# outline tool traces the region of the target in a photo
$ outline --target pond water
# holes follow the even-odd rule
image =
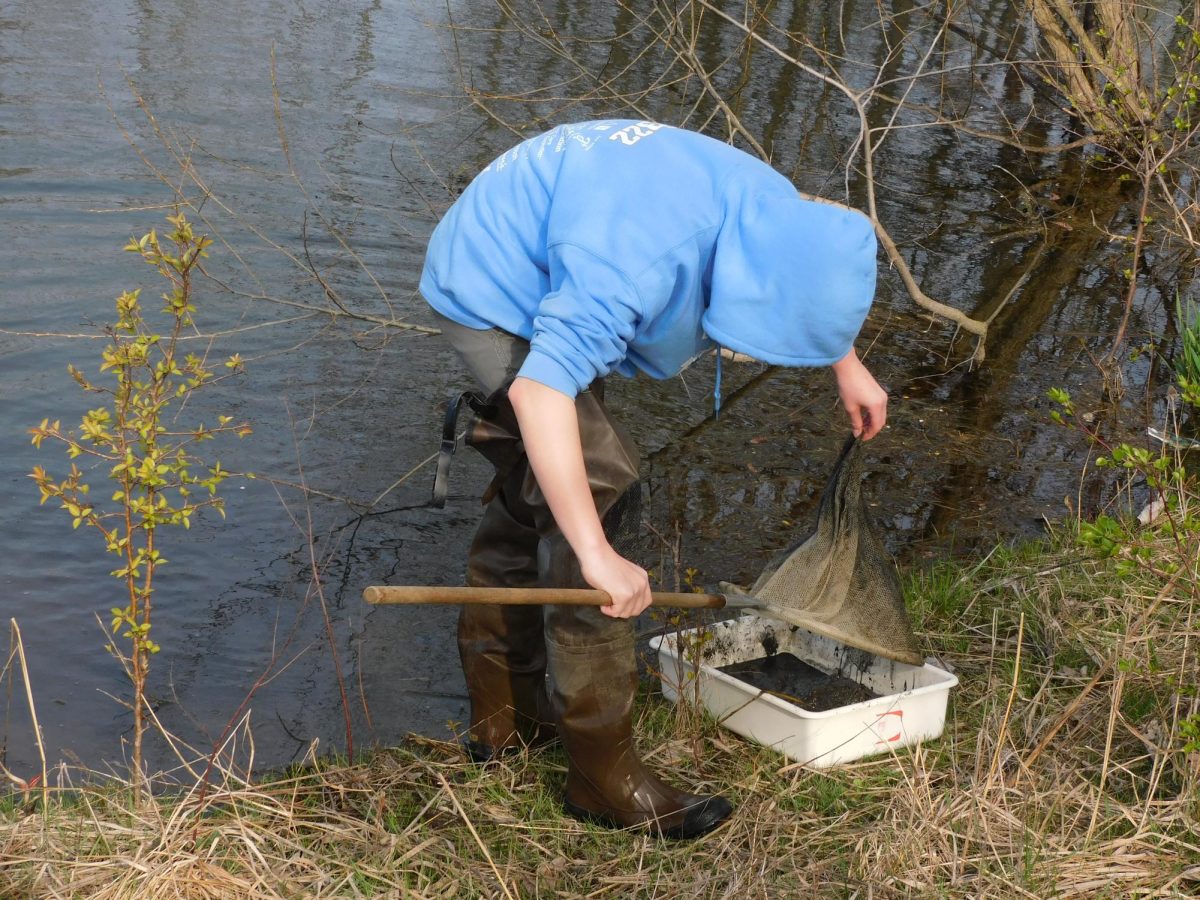
[[[358,745],[395,742],[410,731],[444,738],[467,715],[450,608],[367,609],[359,593],[371,583],[458,584],[487,471],[463,453],[446,510],[395,509],[424,502],[432,474],[427,466],[395,486],[436,449],[441,405],[465,376],[435,336],[377,326],[371,316],[431,325],[415,290],[426,238],[438,214],[472,172],[517,139],[499,121],[567,120],[623,110],[610,98],[569,104],[580,71],[548,51],[545,34],[628,35],[614,45],[566,42],[592,76],[634,86],[670,66],[663,54],[639,54],[636,20],[609,4],[550,2],[529,29],[505,20],[491,2],[225,1],[205,3],[78,0],[50,14],[44,4],[11,0],[0,13],[0,530],[4,625],[19,623],[48,759],[119,766],[130,734],[123,674],[104,650],[106,613],[119,596],[96,537],[72,531],[64,513],[39,506],[29,470],[67,468],[59,449],[33,450],[25,430],[46,417],[73,422],[89,405],[65,371],[69,361],[92,373],[115,295],[138,284],[157,294],[146,267],[120,249],[130,236],[159,225],[178,189],[200,209],[191,218],[219,238],[199,299],[200,346],[247,359],[247,373],[218,386],[183,417],[229,413],[253,422],[252,437],[211,450],[227,468],[264,477],[227,484],[228,514],[168,539],[155,616],[154,707],[165,729],[203,751],[249,713],[257,768],[344,746],[348,718]],[[1070,160],[1037,156],[941,130],[894,131],[878,156],[880,212],[928,293],[978,315],[996,314],[985,365],[969,370],[969,344],[915,313],[898,280],[884,269],[878,302],[859,345],[892,396],[889,430],[869,447],[869,490],[890,545],[905,566],[1029,534],[1106,495],[1079,479],[1082,443],[1048,424],[1047,387],[1097,397],[1095,366],[1120,315],[1121,259],[1100,229],[1129,226],[1121,185]],[[667,580],[692,567],[695,582],[751,581],[768,556],[806,529],[846,427],[827,372],[728,364],[721,420],[711,416],[712,362],[702,362],[669,383],[615,380],[610,393],[644,449],[653,520],[666,546],[679,539],[679,558],[664,553],[654,568]],[[774,163],[806,190],[843,198],[842,158],[856,123],[845,102],[757,54],[736,94],[737,111],[767,136]],[[985,94],[1003,106],[1031,103],[1035,87],[986,67],[956,82],[920,83],[912,102]],[[6,713],[7,767],[26,778],[39,764],[18,677]],[[1144,428],[1148,355],[1127,366],[1124,401],[1094,410]],[[885,52],[871,5],[844,5],[855,57],[879,63]],[[1134,343],[1162,330],[1161,301],[1173,284],[1165,268],[1134,309]],[[728,81],[746,61],[729,35],[706,25],[699,51]],[[648,113],[676,122],[695,100],[695,87],[674,85],[639,101]],[[771,15],[790,29],[830,34],[827,10],[780,2]],[[358,319],[315,314],[332,306],[305,266],[311,263]],[[149,751],[155,767],[172,767],[175,756],[157,739]],[[1056,138],[1054,121],[1026,134],[1034,142]],[[531,92],[534,103],[488,98]]]

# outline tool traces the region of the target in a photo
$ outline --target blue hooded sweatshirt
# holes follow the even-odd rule
[[[869,218],[838,205],[801,199],[793,185],[767,164],[722,142],[680,128],[629,120],[606,120],[563,125],[523,142],[497,158],[476,177],[436,227],[429,245],[419,289],[429,305],[448,318],[473,329],[500,328],[530,341],[530,352],[518,374],[572,396],[612,370],[632,376],[638,369],[656,378],[671,377],[715,343],[770,363],[791,366],[826,366],[847,355],[871,304],[876,278],[876,238]]]

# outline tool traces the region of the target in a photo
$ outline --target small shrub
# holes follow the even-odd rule
[[[49,439],[62,443],[72,461],[68,473],[58,480],[39,465],[31,473],[45,502],[53,498],[72,519],[72,527],[88,526],[102,538],[106,551],[118,557],[119,565],[109,573],[120,583],[122,600],[111,609],[111,629],[131,642],[128,655],[111,645],[131,680],[133,689],[135,790],[140,791],[142,775],[142,738],[145,727],[145,686],[151,657],[161,649],[151,636],[153,602],[158,589],[157,572],[166,562],[159,537],[162,527],[177,525],[187,529],[201,509],[211,508],[225,515],[218,488],[231,474],[217,461],[207,463],[195,453],[195,447],[220,435],[246,436],[252,429],[222,414],[215,425],[180,426],[173,408],[184,406],[195,392],[243,369],[241,357],[235,354],[224,361],[225,375],[218,375],[205,357],[183,351],[184,332],[194,326],[193,276],[212,241],[196,233],[181,212],[166,218],[171,228],[162,238],[153,230],[125,246],[169,282],[170,288],[162,297],[165,328],[157,330],[146,317],[140,289],[124,292],[116,300],[117,322],[106,329],[109,341],[102,351],[101,380],[91,380],[72,364],[68,371],[84,391],[102,396],[105,402],[84,414],[77,430],[63,430],[60,421],[46,419],[30,430],[35,447]],[[89,479],[96,473],[108,479],[109,488],[93,490]],[[92,464],[85,472],[74,460]]]

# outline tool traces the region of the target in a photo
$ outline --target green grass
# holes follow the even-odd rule
[[[1185,301],[1177,295],[1176,304],[1176,320],[1180,338],[1180,346],[1174,367],[1177,378],[1194,386],[1200,386],[1200,308],[1191,299]]]

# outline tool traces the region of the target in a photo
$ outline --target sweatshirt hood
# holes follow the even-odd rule
[[[842,359],[850,350],[871,305],[875,290],[877,243],[872,222],[862,213],[835,204],[805,199],[788,191],[747,193],[732,199],[717,238],[713,260],[710,302],[701,322],[707,336],[721,345],[772,364],[792,366],[825,366]]]

